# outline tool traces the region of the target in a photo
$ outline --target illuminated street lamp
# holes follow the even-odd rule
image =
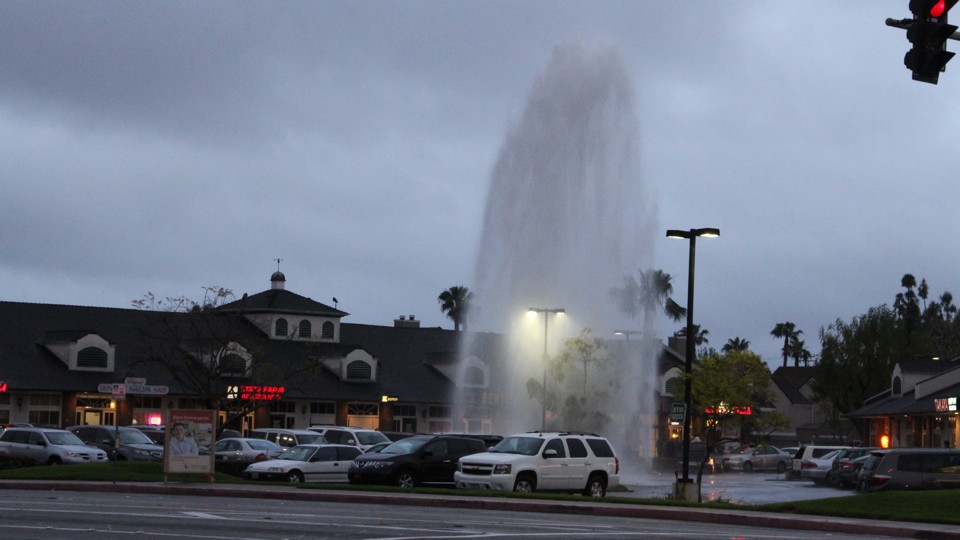
[[[686,331],[685,374],[684,388],[685,406],[685,414],[683,427],[682,456],[682,477],[681,482],[688,483],[692,481],[689,476],[690,444],[690,438],[692,427],[692,387],[691,383],[692,365],[695,347],[694,322],[693,324],[694,301],[695,250],[697,237],[719,237],[720,231],[716,228],[702,228],[686,230],[666,230],[666,236],[670,238],[689,239],[689,257]]]
[[[527,310],[531,313],[540,313],[544,314],[544,337],[543,360],[542,398],[541,432],[545,430],[546,408],[546,379],[548,360],[547,343],[549,314],[553,313],[558,315],[566,313],[564,308],[538,308],[532,307]]]
[[[618,330],[616,330],[612,333],[617,336],[624,336],[626,341],[630,341],[631,336],[638,336],[642,335],[642,331]]]

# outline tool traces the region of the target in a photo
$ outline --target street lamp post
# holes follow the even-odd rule
[[[672,238],[689,239],[688,293],[687,297],[685,369],[684,394],[685,402],[685,415],[683,427],[682,456],[682,477],[681,482],[688,483],[692,481],[689,475],[690,445],[690,438],[692,427],[692,386],[691,382],[692,368],[692,363],[695,352],[695,342],[693,316],[694,306],[695,245],[697,237],[719,237],[720,231],[716,228],[700,228],[687,230],[666,230],[666,236]]]
[[[528,311],[532,313],[542,313],[544,316],[544,335],[543,358],[542,399],[541,431],[545,431],[546,407],[546,379],[548,360],[547,344],[548,340],[548,314],[565,314],[565,308],[539,308],[531,307]]]

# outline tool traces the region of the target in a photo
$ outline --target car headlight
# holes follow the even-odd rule
[[[137,449],[133,451],[136,455],[143,456],[150,456],[150,452],[145,450]]]
[[[80,453],[76,451],[66,451],[65,454],[66,456],[71,457],[76,457],[80,455]]]
[[[282,473],[286,472],[284,467],[272,467],[268,468],[268,472],[273,472]]]
[[[512,470],[512,464],[496,464],[493,470],[493,474],[510,474]]]

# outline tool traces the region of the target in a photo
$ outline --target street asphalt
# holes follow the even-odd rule
[[[31,481],[1,480],[0,489],[68,491],[85,491],[251,498],[274,500],[296,500],[420,506],[438,506],[458,508],[481,508],[495,510],[597,515],[711,523],[878,536],[927,539],[960,539],[960,531],[957,526],[933,524],[771,513],[743,510],[715,509],[626,504],[613,502],[525,500],[512,498],[463,496],[442,496],[412,493],[381,493],[317,489],[278,485],[246,485],[167,482],[161,483],[45,481]]]

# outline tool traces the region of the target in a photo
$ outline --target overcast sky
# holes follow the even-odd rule
[[[415,315],[425,325],[452,328],[435,297],[451,285],[472,285],[491,171],[509,130],[519,122],[532,87],[558,45],[578,40],[586,49],[617,48],[633,89],[641,133],[639,179],[656,200],[658,229],[650,264],[673,275],[677,301],[686,302],[687,244],[662,237],[667,228],[719,227],[722,237],[698,241],[695,315],[716,348],[737,335],[774,365],[781,345],[769,333],[777,322],[796,322],[812,352],[819,353],[818,329],[893,300],[904,272],[927,278],[933,295],[960,291],[955,130],[960,116],[960,59],[949,65],[937,86],[912,81],[902,62],[908,45],[904,32],[884,25],[886,17],[907,17],[907,0],[758,2],[364,1],[336,2],[56,2],[3,0],[0,14],[0,300],[124,307],[144,295],[201,297],[203,286],[216,285],[251,294],[266,289],[280,257],[288,289],[351,313],[345,322],[389,325],[399,315]],[[680,326],[663,323],[663,336]]]

